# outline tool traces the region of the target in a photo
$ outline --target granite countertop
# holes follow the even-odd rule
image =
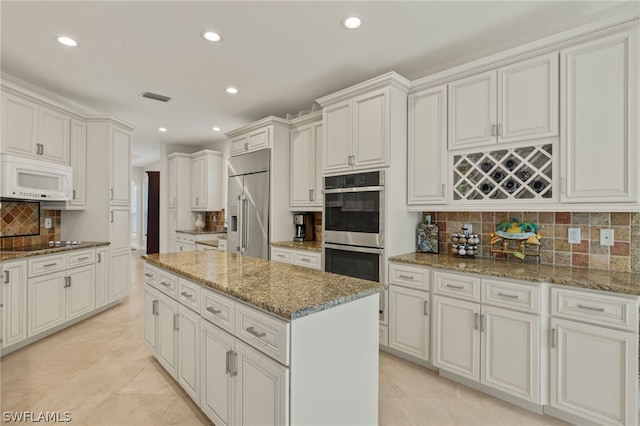
[[[210,246],[215,247],[217,248],[219,244],[218,243],[218,239],[214,239],[212,240],[205,240],[197,241],[196,244],[198,244]]]
[[[381,292],[384,287],[379,283],[256,258],[213,250],[143,255],[142,258],[149,263],[177,274],[277,315],[288,320],[295,319],[361,298]]]
[[[272,242],[271,245],[273,246],[294,249],[300,249],[312,251],[321,252],[322,250],[322,241],[306,241],[302,242],[292,241],[281,241],[279,242]]]
[[[188,234],[192,235],[215,234],[221,234],[220,232],[216,232],[208,230],[204,230],[200,231],[193,229],[189,230],[177,230],[174,232],[179,233]]]
[[[41,248],[34,246],[32,250],[29,250],[30,246],[23,247],[20,251],[4,250],[0,251],[0,261],[6,261],[31,257],[52,254],[66,251],[87,249],[101,246],[110,245],[110,242],[91,242],[83,241],[82,244],[78,245],[54,247]]]
[[[510,279],[534,282],[542,282],[630,295],[640,295],[640,274],[634,273],[549,265],[482,258],[464,259],[445,254],[409,253],[401,255],[390,257],[389,261],[398,262],[455,271],[480,274]]]

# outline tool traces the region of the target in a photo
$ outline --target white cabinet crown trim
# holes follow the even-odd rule
[[[355,85],[315,100],[324,108],[325,107],[343,101],[349,100],[361,94],[391,86],[399,89],[406,94],[411,84],[409,80],[394,71],[390,72]]]

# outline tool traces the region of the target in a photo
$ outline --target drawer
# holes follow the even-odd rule
[[[28,276],[31,277],[54,272],[66,270],[66,254],[58,254],[56,255],[52,255],[40,257],[35,257],[28,260]]]
[[[507,307],[531,313],[540,314],[540,287],[535,285],[482,278],[482,293],[481,297],[482,303],[491,304],[500,307]]]
[[[294,264],[301,266],[321,270],[321,254],[307,251],[293,251],[293,260]]]
[[[475,276],[464,274],[456,274],[438,271],[434,272],[435,293],[446,295],[457,298],[476,302],[480,302],[480,285],[481,279]]]
[[[293,254],[292,250],[275,247],[271,247],[271,260],[287,263],[293,263]]]
[[[388,326],[380,324],[379,327],[379,344],[384,346],[388,346],[389,344]]]
[[[216,250],[216,248],[212,246],[209,245],[196,243],[196,250],[203,251]]]
[[[67,267],[70,268],[81,266],[89,265],[95,263],[95,249],[88,250],[82,250],[80,251],[67,253]]]
[[[430,269],[412,266],[403,264],[389,263],[389,284],[394,284],[421,290],[430,290]]]
[[[201,303],[200,312],[201,316],[216,325],[232,334],[234,333],[235,307],[235,302],[227,297],[223,296],[216,292],[203,287],[201,290]]]
[[[270,357],[285,365],[289,365],[289,323],[287,322],[278,320],[264,313],[258,311],[243,304],[237,303],[235,314],[235,335],[239,338]]]
[[[196,237],[188,234],[178,233],[176,233],[176,240],[185,243],[191,244],[195,244],[196,240]]]
[[[227,240],[225,239],[219,239],[218,244],[218,250],[226,252],[227,250]]]
[[[178,287],[178,281],[177,277],[171,274],[161,270],[158,274],[158,288],[164,293],[172,298],[177,299]]]
[[[634,298],[626,298],[617,296],[572,290],[563,288],[551,287],[551,315],[578,321],[592,323],[596,325],[609,326],[634,332],[638,331],[638,301]]]
[[[144,282],[147,283],[152,286],[157,288],[158,286],[158,269],[145,263],[144,268]]]
[[[178,278],[178,301],[190,308],[196,312],[200,310],[199,306],[201,287],[199,284],[194,283],[182,278]]]

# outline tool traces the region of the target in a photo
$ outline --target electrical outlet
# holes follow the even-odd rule
[[[600,232],[600,244],[603,246],[613,246],[614,244],[614,230],[612,229],[601,229]]]
[[[568,242],[571,244],[580,244],[581,242],[581,232],[580,228],[569,228],[568,231]]]
[[[51,218],[45,218],[45,227],[46,229],[50,229],[52,226],[52,222]]]
[[[472,224],[464,224],[463,227],[467,229],[467,231],[469,234],[473,233],[473,228]]]

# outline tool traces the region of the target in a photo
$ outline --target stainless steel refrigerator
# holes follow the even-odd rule
[[[227,232],[228,246],[227,251],[265,259],[269,259],[269,214],[270,148],[231,158],[229,162],[228,175],[228,228]]]

